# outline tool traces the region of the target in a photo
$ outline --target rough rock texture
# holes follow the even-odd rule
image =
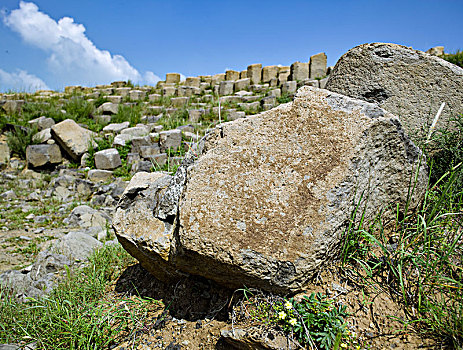
[[[301,290],[323,263],[330,261],[336,254],[342,232],[346,227],[356,204],[365,211],[366,220],[372,219],[378,211],[396,203],[403,205],[407,199],[409,180],[415,173],[422,154],[405,136],[397,117],[372,104],[330,92],[309,87],[299,89],[295,101],[258,115],[223,124],[209,133],[200,143],[196,154],[189,153],[165,192],[151,195],[150,202],[157,218],[174,227],[168,235],[165,227],[150,217],[155,224],[148,230],[153,237],[175,237],[170,246],[169,263],[178,270],[212,279],[226,286],[234,288],[244,285],[273,291],[286,292]],[[417,172],[418,180],[410,208],[418,205],[426,184],[427,172],[424,166]],[[145,230],[147,217],[144,213],[131,219],[131,230]],[[136,243],[137,254],[147,253],[145,247],[152,243],[146,232]],[[160,269],[154,264],[149,271]],[[115,225],[116,232],[122,229]]]
[[[225,329],[221,330],[221,335],[224,340],[235,349],[244,350],[289,350],[302,348],[300,344],[295,342],[294,340],[290,340],[281,330],[279,331],[269,328],[267,329],[261,326],[252,326],[244,329],[240,328]]]
[[[67,119],[57,124],[56,124],[51,127],[51,133],[53,137],[58,143],[69,155],[73,160],[78,161],[82,155],[88,151],[90,142],[93,142],[95,148],[98,145],[91,139],[95,136],[92,131],[85,129],[78,125],[74,120]]]
[[[153,216],[153,212],[155,201],[161,194],[162,190],[166,188],[170,181],[171,176],[160,173],[153,173],[139,172],[134,175],[122,196],[113,219],[113,224],[118,240],[129,253],[139,260],[144,268],[160,279],[165,280],[178,276],[174,267],[169,264],[169,257],[172,238],[171,231],[172,225],[162,221]]]
[[[8,145],[7,142],[0,141],[0,168],[8,164],[10,159],[10,150]]]
[[[359,45],[342,56],[329,76],[326,89],[352,97],[375,103],[399,117],[404,128],[410,135],[421,134],[426,134],[442,102],[447,103],[439,121],[438,127],[443,127],[448,120],[450,115],[463,112],[463,69],[440,58],[407,47],[394,44],[378,43]]]
[[[44,166],[57,164],[62,161],[62,157],[59,145],[53,144],[41,144],[39,145],[28,145],[26,149],[26,156],[27,162],[29,167],[40,167]]]
[[[115,147],[110,149],[107,149],[96,152],[94,156],[95,163],[96,169],[108,170],[112,170],[122,165],[120,156],[118,151]]]

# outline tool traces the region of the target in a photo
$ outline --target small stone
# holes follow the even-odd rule
[[[94,156],[95,161],[95,165],[97,169],[108,170],[116,169],[118,167],[122,165],[121,160],[119,153],[116,148],[112,148],[96,152]]]

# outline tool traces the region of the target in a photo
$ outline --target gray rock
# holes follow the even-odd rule
[[[102,170],[112,170],[117,168],[122,165],[120,156],[118,150],[114,148],[110,148],[112,149],[107,149],[96,152],[94,156],[95,164],[96,168]]]
[[[145,100],[146,96],[146,92],[145,91],[137,90],[131,90],[129,94],[129,98],[132,100],[138,101],[142,101]]]
[[[132,140],[135,136],[133,136],[129,134],[120,134],[115,136],[113,142],[112,146],[114,147],[119,146],[126,146],[127,143]]]
[[[45,143],[50,140],[52,139],[51,130],[50,128],[46,128],[48,129],[43,129],[43,130],[37,133],[33,136],[32,140],[37,143]]]
[[[462,113],[463,107],[463,69],[440,58],[401,45],[382,43],[374,43],[357,46],[341,57],[329,77],[326,87],[329,90],[377,104],[381,107],[399,116],[405,130],[415,137],[425,136],[442,102],[447,103],[439,120],[438,127],[445,128],[452,114]]]
[[[240,76],[240,72],[232,70],[226,70],[225,75],[225,80],[228,81],[234,81],[239,80]]]
[[[294,101],[258,115],[223,124],[208,133],[201,141],[195,154],[189,152],[164,192],[151,198],[156,219],[174,225],[168,233],[160,224],[161,231],[149,230],[152,237],[162,236],[171,241],[168,262],[177,270],[211,279],[230,288],[235,288],[244,285],[274,292],[296,292],[304,289],[319,269],[337,257],[343,233],[357,205],[361,206],[367,225],[381,210],[384,220],[393,219],[397,205],[403,210],[409,194],[410,179],[416,176],[417,182],[409,201],[410,210],[418,206],[426,189],[427,179],[426,163],[420,151],[405,135],[398,118],[375,105],[324,90],[302,86]],[[135,249],[145,252],[142,247],[152,244],[148,236],[139,237]],[[144,256],[145,262],[160,260],[159,254],[153,252],[154,256]],[[131,230],[141,230],[144,224],[133,220]],[[157,266],[152,266],[149,270],[155,273]]]
[[[146,136],[148,135],[150,131],[149,130],[146,126],[135,126],[137,127],[133,127],[125,129],[120,132],[120,135],[129,135],[133,137],[139,137]]]
[[[150,135],[146,135],[148,136],[139,137],[135,137],[132,139],[132,143],[131,152],[134,153],[139,153],[142,146],[149,146],[153,145]]]
[[[301,81],[307,79],[309,76],[309,64],[306,62],[296,62],[291,65],[290,72],[289,80],[294,81]]]
[[[117,207],[114,217],[113,226],[116,231],[116,236],[119,241],[128,252],[137,258],[146,269],[156,276],[160,276],[164,281],[179,276],[175,270],[169,263],[169,258],[172,238],[169,233],[172,225],[164,222],[154,217],[153,210],[156,204],[153,198],[158,198],[169,183],[171,176],[160,173],[154,173],[140,172],[134,175],[122,196]],[[149,243],[140,250],[140,246],[145,242]],[[144,225],[138,225],[141,221]]]
[[[28,145],[26,149],[26,157],[28,166],[33,168],[37,167],[41,167],[45,166],[54,165],[62,162],[62,157],[59,145],[53,144],[41,144],[39,145]]]
[[[150,161],[146,161],[140,160],[140,161],[133,163],[131,169],[131,173],[134,174],[140,172],[150,172],[153,167],[153,163]],[[152,156],[151,158],[154,158],[160,155],[154,155],[156,156]],[[166,156],[165,153],[164,156]]]
[[[249,88],[251,84],[251,79],[247,78],[243,78],[245,79],[242,79],[235,81],[234,87],[235,91],[239,91],[244,90],[250,89]]]
[[[165,151],[169,149],[173,149],[175,150],[179,148],[181,146],[182,138],[181,130],[175,129],[172,130],[162,131],[159,134],[159,142],[161,149],[161,151]]]
[[[250,79],[251,84],[257,84],[261,82],[262,70],[262,64],[252,64],[247,67],[247,78],[251,78]]]
[[[91,131],[83,128],[77,124],[74,120],[67,119],[51,127],[51,132],[52,136],[57,142],[69,155],[72,159],[78,162],[81,156],[88,151],[91,142],[95,148],[97,145],[93,140],[95,134]]]
[[[86,205],[80,205],[72,210],[69,216],[63,222],[67,224],[72,227],[79,227],[83,228],[94,227],[99,227],[106,228],[109,224],[111,222],[111,218],[107,214],[102,211],[97,210],[90,207]]]
[[[106,102],[97,108],[97,112],[101,114],[117,114],[119,109],[119,104],[114,103],[110,102]]]
[[[297,82],[295,81],[287,81],[281,85],[281,90],[283,94],[292,94],[296,92],[297,88]]]
[[[171,100],[172,106],[177,107],[183,107],[187,105],[189,101],[189,97],[173,97],[175,98],[171,98]]]
[[[274,65],[272,66],[267,66],[263,67],[262,72],[262,82],[264,83],[268,83],[274,79],[276,80],[279,70],[279,67]]]
[[[41,117],[31,120],[28,122],[32,127],[36,127],[38,131],[42,131],[42,130],[51,128],[54,124],[55,126],[55,122],[52,118],[48,118],[44,116],[41,116]]]
[[[103,130],[104,132],[119,133],[123,130],[128,128],[130,124],[130,122],[126,121],[121,123],[116,123],[110,124],[104,127]]]
[[[234,91],[234,81],[221,81],[219,85],[219,95],[222,96],[228,95],[232,95]]]
[[[242,350],[289,350],[302,349],[302,346],[294,340],[292,340],[282,331],[271,327],[259,326],[251,326],[243,328],[221,329],[221,337],[230,345],[235,349]]]
[[[7,166],[10,160],[10,150],[8,144],[5,142],[0,141],[0,168]]]
[[[168,83],[178,84],[180,81],[180,74],[178,73],[167,73],[165,82]]]
[[[147,159],[159,154],[160,154],[160,147],[157,145],[151,145],[147,146],[141,146],[139,149],[139,153],[141,157]]]
[[[64,256],[72,261],[83,261],[87,259],[92,254],[95,249],[102,246],[102,243],[88,234],[83,231],[75,231],[69,233],[56,241],[51,245],[50,250],[52,253]]]
[[[326,76],[327,64],[327,57],[325,53],[320,53],[310,57],[309,66],[309,78],[312,79],[318,78],[322,78]]]
[[[105,182],[111,179],[113,175],[112,171],[106,170],[90,169],[87,175],[88,180],[94,182]]]

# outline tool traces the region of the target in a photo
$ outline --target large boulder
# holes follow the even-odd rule
[[[410,135],[425,136],[442,102],[447,103],[439,120],[439,126],[445,126],[450,116],[463,112],[463,69],[438,57],[400,45],[384,43],[373,43],[358,46],[350,50],[340,58],[330,75],[326,85],[326,89],[352,97],[375,103],[399,117],[404,128]]]
[[[188,154],[167,189],[161,186],[143,194],[144,206],[139,209],[140,214],[131,214],[127,209],[134,205],[126,201],[135,197],[129,193],[119,207],[126,210],[119,217],[126,222],[125,226],[114,225],[119,237],[125,232],[144,232],[133,236],[129,252],[140,260],[142,255],[146,266],[150,260],[154,263],[148,270],[161,279],[157,261],[163,260],[162,271],[169,265],[173,269],[209,278],[227,287],[236,288],[244,285],[277,292],[294,292],[303,289],[322,265],[336,258],[342,236],[357,205],[368,223],[382,210],[385,217],[393,217],[396,203],[402,210],[406,204],[411,180],[416,179],[414,190],[408,199],[410,208],[416,208],[425,190],[427,179],[425,160],[420,151],[405,135],[398,118],[375,105],[324,90],[304,86],[298,92],[294,101],[264,113],[220,125],[199,142],[197,151]],[[146,247],[155,245],[160,236],[165,242],[163,253]],[[154,217],[144,215],[154,207]]]
[[[53,137],[57,142],[73,160],[78,162],[83,154],[87,152],[91,143],[95,148],[97,145],[93,138],[95,137],[95,133],[78,125],[73,119],[67,119],[57,124],[56,124],[51,127],[51,133]]]
[[[62,162],[62,157],[59,145],[53,144],[40,144],[38,145],[28,145],[26,149],[26,158],[28,166],[33,168],[59,164]]]

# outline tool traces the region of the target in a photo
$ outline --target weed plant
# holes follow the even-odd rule
[[[26,303],[20,303],[14,299],[10,292],[4,288],[0,289],[0,343],[15,343],[25,345],[29,343],[34,343],[38,349],[107,349],[123,338],[134,338],[135,334],[142,332],[148,319],[149,312],[160,307],[161,303],[151,299],[135,298],[115,301],[104,297],[108,287],[133,260],[120,245],[108,245],[91,255],[87,267],[74,271],[68,269],[65,277],[54,291],[48,296],[35,299],[30,297]]]
[[[330,350],[357,345],[356,337],[348,330],[346,319],[349,315],[346,311],[346,306],[336,305],[334,301],[319,293],[312,293],[299,299],[289,299],[270,294],[243,289],[244,297],[238,306],[238,314],[235,314],[235,321],[239,321],[252,324],[256,323],[278,328],[301,344],[310,348]]]
[[[112,123],[121,123],[126,121],[130,121],[130,126],[134,126],[140,122],[142,114],[142,107],[139,105],[120,105],[117,114],[113,115],[112,118]]]
[[[459,50],[455,53],[451,54],[445,54],[442,56],[441,57],[446,60],[458,66],[463,68],[463,52]]]
[[[385,223],[380,214],[370,226],[366,227],[360,218],[358,227],[354,225],[355,217],[362,213],[355,213],[351,225],[346,231],[342,255],[343,271],[355,271],[352,279],[364,287],[373,285],[388,293],[403,306],[408,318],[405,324],[414,324],[419,331],[443,340],[451,347],[459,348],[463,346],[463,205],[461,151],[463,125],[460,118],[456,128],[437,133],[432,143],[434,150],[429,160],[431,171],[430,179],[422,206],[415,212],[409,212],[401,216],[398,209],[393,227]]]

